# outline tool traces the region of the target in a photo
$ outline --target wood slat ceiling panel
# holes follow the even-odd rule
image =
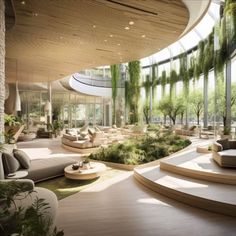
[[[6,72],[8,81],[24,81],[37,82],[55,80],[81,70],[92,67],[113,64],[142,58],[152,54],[165,47],[178,39],[188,23],[189,15],[188,11],[184,4],[179,0],[77,0],[24,0],[26,1],[13,0],[16,16],[16,23],[14,27],[6,33],[6,51],[7,61]],[[134,25],[129,25],[130,20],[134,22]],[[129,26],[129,30],[124,29]]]

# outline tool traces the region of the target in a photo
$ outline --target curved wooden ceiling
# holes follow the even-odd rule
[[[178,39],[188,23],[189,15],[188,10],[181,0],[49,0],[13,0],[13,4],[16,16],[16,22],[14,27],[6,32],[6,80],[9,82],[17,81],[39,82],[55,80],[87,68],[124,62],[142,58],[150,55],[165,47]]]

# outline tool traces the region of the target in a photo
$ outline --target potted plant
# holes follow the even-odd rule
[[[61,134],[62,129],[63,131],[64,126],[63,122],[58,120],[54,120],[52,124],[52,130],[55,136],[56,137]]]
[[[14,144],[15,142],[14,136],[15,132],[14,132],[13,128],[9,129],[8,130],[4,132],[5,142],[8,144]]]
[[[19,127],[22,123],[22,122],[19,117],[15,116],[11,114],[10,115],[6,114],[4,116],[4,122],[5,130],[6,132],[11,129],[12,129],[15,134],[19,128]]]

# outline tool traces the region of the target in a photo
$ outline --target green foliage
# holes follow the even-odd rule
[[[165,116],[169,116],[175,126],[176,119],[178,115],[185,111],[186,106],[185,103],[184,98],[180,96],[174,100],[172,100],[168,97],[163,97],[159,104],[159,109],[164,115]]]
[[[202,63],[204,59],[204,41],[202,41],[204,40],[200,41],[198,45],[197,56],[195,61],[194,72],[194,78],[198,80],[200,76],[200,75],[203,71],[202,64],[204,63]]]
[[[34,191],[30,190],[28,183],[24,182],[11,181],[7,182],[0,182],[0,199],[1,203],[0,214],[0,234],[4,236],[14,235],[35,236],[40,236],[44,235],[53,236],[62,236],[64,235],[63,231],[57,231],[56,226],[51,234],[50,232],[50,228],[52,225],[52,220],[47,214],[48,209],[50,208],[48,203],[46,203],[44,199],[38,198],[34,200],[33,204],[25,208],[21,206],[17,206],[16,201],[22,200],[26,198],[31,196]]]
[[[152,84],[152,80],[151,82],[150,77],[148,74],[146,77],[146,79],[143,83],[142,85],[145,89],[145,95],[147,99],[150,95],[150,92]]]
[[[206,80],[208,77],[209,71],[212,67],[213,69],[214,55],[214,36],[213,31],[208,37],[205,43],[204,52],[204,57],[202,69],[203,69],[203,73]]]
[[[55,135],[57,136],[60,132],[61,131],[63,130],[64,126],[64,125],[63,121],[55,120],[52,122],[50,129],[49,127],[49,130],[52,130]]]
[[[16,126],[21,124],[22,122],[20,118],[11,114],[10,115],[6,114],[4,114],[4,125],[7,126]]]
[[[224,127],[226,126],[226,100],[225,85],[223,80],[219,80],[218,82],[217,89],[217,115],[218,115],[223,118],[222,119]],[[235,107],[236,101],[236,84],[232,84],[231,87],[231,113],[235,113],[236,111]],[[215,100],[213,99],[215,94],[213,92],[210,96],[210,112],[212,113],[216,112],[214,110],[215,103],[214,105]]]
[[[131,61],[133,62],[129,62],[128,66],[129,70],[129,94],[131,95],[130,98],[129,102],[130,114],[130,123],[133,124],[138,122],[139,114],[138,115],[138,110],[140,95],[140,71],[140,61]]]
[[[231,128],[226,126],[224,126],[223,133],[225,135],[230,135],[231,131]]]
[[[152,87],[152,99],[154,100],[155,99],[156,89],[156,84],[157,80],[156,73],[156,68],[159,68],[154,65],[152,65],[152,70],[151,73],[152,71],[151,75]]]
[[[232,46],[235,46],[236,40],[236,1],[234,0],[226,0],[225,2],[224,15],[226,19],[227,29],[227,33],[229,41],[229,47],[232,48]]]
[[[129,85],[129,81],[125,81],[125,107],[128,107],[131,102],[131,97],[132,97],[130,92]]]
[[[146,124],[149,124],[150,118],[150,105],[146,103],[143,107],[143,111],[146,122]]]
[[[170,76],[169,80],[170,84],[170,98],[172,98],[174,86],[178,80],[178,76],[176,70],[172,69],[170,72]]]
[[[113,107],[112,121],[114,125],[116,122],[116,106],[117,90],[118,82],[120,75],[119,65],[115,64],[110,66],[111,72],[112,89],[112,93]]]
[[[201,91],[193,91],[190,96],[189,98],[189,102],[190,108],[196,116],[197,118],[197,123],[199,126],[200,122],[200,116],[202,115],[204,107],[204,104],[203,95]]]
[[[6,131],[4,133],[5,142],[9,144],[12,143],[14,143],[14,134],[15,134],[13,129],[11,128]]]
[[[105,161],[118,163],[125,164],[131,164],[136,165],[145,163],[159,159],[169,155],[185,147],[191,143],[189,140],[183,139],[176,135],[169,133],[161,134],[158,129],[158,133],[147,135],[144,137],[139,139],[135,139],[127,141],[122,144],[114,144],[107,148],[103,149],[98,153],[88,156],[92,159]]]
[[[162,70],[162,74],[160,78],[159,79],[162,89],[162,97],[166,96],[165,95],[165,87],[167,83],[167,77],[165,69],[163,72]]]
[[[188,64],[187,53],[183,53],[179,56],[180,64],[180,70],[179,75],[183,82],[184,88],[184,93],[186,97],[188,97],[189,91],[189,83],[188,68]]]
[[[230,56],[231,52],[235,49],[236,37],[236,2],[233,0],[226,0],[225,3],[224,13],[222,18],[220,22],[219,38],[220,44],[220,50],[216,53],[216,57],[215,64],[217,72],[222,72],[227,61]]]
[[[193,78],[194,76],[194,71],[196,60],[193,54],[192,53],[190,60],[188,71],[188,75],[189,79]]]

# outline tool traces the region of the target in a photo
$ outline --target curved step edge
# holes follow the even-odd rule
[[[160,161],[160,169],[173,173],[178,174],[184,176],[190,177],[190,178],[203,180],[211,182],[221,183],[225,184],[236,185],[236,175],[227,175],[218,173],[203,171],[198,170],[194,169],[187,168],[179,166],[165,162]]]
[[[134,170],[134,178],[139,182],[148,188],[162,195],[188,205],[199,208],[209,211],[229,216],[236,216],[236,205],[224,203],[216,201],[209,199],[203,198],[189,194],[178,191],[179,190],[172,189],[154,182],[146,178],[135,169]]]

